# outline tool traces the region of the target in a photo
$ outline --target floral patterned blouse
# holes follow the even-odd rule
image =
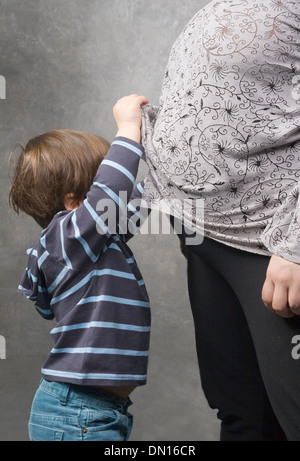
[[[204,202],[204,218],[191,207],[184,208],[184,219],[194,224],[199,233],[203,227],[205,236],[234,247],[259,254],[277,254],[289,260],[300,263],[300,216],[299,193],[300,165],[300,0],[214,0],[198,12],[185,28],[172,48],[164,79],[159,106],[146,106],[143,110],[143,142],[150,171],[143,196],[154,208],[158,208],[175,200],[200,199]]]

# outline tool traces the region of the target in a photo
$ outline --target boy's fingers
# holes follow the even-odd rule
[[[144,96],[140,96],[140,104],[143,105],[148,104],[149,102],[149,100]]]
[[[141,106],[149,103],[149,101],[145,96],[141,95],[134,94],[129,96],[128,97],[128,103],[130,100],[133,101]]]
[[[136,94],[133,94],[128,96],[122,99],[127,100],[135,100],[141,105],[143,105],[149,103],[149,101],[145,96]]]
[[[139,105],[140,106],[145,105],[149,103],[149,100],[144,96],[142,96],[135,94],[127,96],[126,96],[118,100],[114,106],[114,111],[124,106],[128,106],[135,107],[135,105]]]

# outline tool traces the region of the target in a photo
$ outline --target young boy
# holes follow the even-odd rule
[[[17,213],[21,210],[33,217],[44,229],[39,240],[28,252],[28,264],[19,289],[25,297],[35,302],[36,309],[46,319],[56,319],[57,325],[50,333],[55,344],[42,369],[42,379],[33,401],[29,424],[30,439],[36,441],[117,441],[128,440],[132,426],[132,417],[127,409],[131,402],[129,396],[136,386],[144,385],[146,381],[150,328],[150,305],[144,282],[133,256],[126,242],[133,234],[124,230],[124,224],[137,210],[130,203],[130,198],[142,197],[143,183],[134,185],[143,148],[140,143],[141,106],[149,102],[144,96],[132,95],[119,100],[114,108],[114,115],[118,128],[116,138],[111,146],[100,137],[70,130],[60,130],[47,133],[30,141],[18,160],[10,193],[10,202]],[[113,216],[107,216],[120,225],[121,219],[123,230],[111,232],[111,226],[104,218],[111,203],[115,206]]]

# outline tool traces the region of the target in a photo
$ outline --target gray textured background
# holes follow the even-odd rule
[[[7,198],[10,182],[7,160],[9,150],[16,143],[25,143],[33,136],[51,129],[71,128],[100,134],[112,141],[116,131],[111,108],[118,98],[131,93],[145,94],[153,104],[157,104],[165,68],[171,46],[187,22],[208,0],[0,0],[0,75],[5,76],[7,84],[7,99],[0,101],[1,205],[0,254],[1,258],[0,281],[0,335],[6,337],[7,360],[0,360],[0,441],[27,441],[27,423],[31,402],[40,378],[40,368],[52,344],[48,333],[54,324],[45,321],[37,315],[32,303],[22,298],[16,291],[26,262],[25,250],[33,244],[40,232],[38,226],[26,216],[16,217],[8,208]],[[131,441],[212,441],[219,439],[219,427],[215,413],[209,408],[202,393],[195,351],[193,324],[187,294],[185,261],[180,252],[177,237],[139,235],[131,243],[147,285],[152,304],[153,326],[148,385],[133,393],[135,424]],[[145,165],[139,174],[146,174]]]

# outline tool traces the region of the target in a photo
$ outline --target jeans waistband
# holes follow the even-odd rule
[[[117,408],[120,410],[127,411],[128,407],[132,404],[131,400],[128,398],[124,400],[107,392],[91,387],[53,381],[48,381],[42,378],[40,384],[40,388],[58,399],[61,404],[65,404],[69,401],[74,400],[78,401],[79,400],[86,401],[88,397],[89,405],[90,405],[99,410],[111,408]]]

